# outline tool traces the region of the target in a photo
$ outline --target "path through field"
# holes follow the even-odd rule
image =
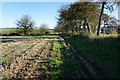
[[[2,36],[2,38],[1,38],[3,42],[2,45],[2,70],[3,74],[2,75],[3,79],[10,78],[85,78],[87,77],[86,73],[82,70],[81,64],[76,59],[72,51],[64,42],[59,36],[54,36],[55,35],[51,36],[13,36]]]

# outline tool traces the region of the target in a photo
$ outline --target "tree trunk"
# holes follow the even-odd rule
[[[79,30],[79,34],[80,34],[81,28],[81,22],[80,20]]]
[[[101,20],[104,9],[104,6],[106,2],[103,2],[102,4],[102,8],[99,20],[98,27],[97,34],[99,37],[100,28]]]
[[[85,22],[87,26],[88,31],[90,34],[90,28],[86,19],[85,18]]]
[[[72,30],[72,35],[73,33],[73,28]]]
[[[85,32],[85,21],[83,25],[83,29]]]
[[[27,35],[27,30],[24,30],[24,35]]]

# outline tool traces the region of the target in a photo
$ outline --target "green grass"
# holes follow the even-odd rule
[[[120,61],[119,57],[120,55],[118,51],[118,46],[119,48],[120,42],[119,43],[118,38],[109,36],[105,37],[99,37],[95,38],[97,37],[91,38],[86,36],[80,35],[82,36],[75,35],[77,36],[72,36],[62,35],[63,39],[64,38],[73,45],[73,47],[78,51],[76,52],[80,55],[83,55],[83,56],[88,62],[95,61],[99,62],[100,67],[105,70],[106,70],[110,73],[115,77],[119,77],[119,71],[120,73],[119,69],[120,65],[119,59]],[[93,66],[95,65],[94,63]],[[82,51],[82,54],[81,53]]]
[[[55,79],[60,78],[59,75],[60,73],[57,71],[53,71],[49,73],[49,77],[54,80],[54,79],[57,80]]]
[[[57,60],[53,58],[54,59],[50,59],[49,62],[49,67],[52,68],[56,68],[60,66],[63,62],[59,60]]]
[[[82,75],[85,75],[81,73],[83,73],[81,66],[80,67],[79,63],[74,56],[73,53],[70,52],[70,48],[68,47],[63,46],[63,43],[62,42],[54,41],[53,42],[52,46],[53,44],[52,52],[50,54],[51,57],[48,61],[49,63],[43,65],[49,66],[47,67],[50,69],[49,74],[49,78],[55,79],[58,78],[80,78],[81,76],[84,77],[86,77]]]
[[[1,32],[0,33],[3,34],[9,34],[15,32],[15,29],[0,29]]]

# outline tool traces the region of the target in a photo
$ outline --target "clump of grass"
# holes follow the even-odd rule
[[[2,57],[2,60],[3,62],[9,59],[13,56],[13,53],[9,53],[9,55],[8,53],[6,57]]]
[[[45,40],[42,38],[40,38],[40,40]]]
[[[47,67],[43,66],[39,69],[43,70],[47,70]]]
[[[10,65],[11,63],[11,61],[6,61],[5,63],[6,65]]]
[[[57,55],[57,53],[55,52],[53,52],[49,54],[51,57],[56,57]]]
[[[31,45],[27,44],[26,47],[27,47]]]
[[[47,58],[47,56],[45,55],[43,55],[43,58]]]
[[[4,73],[1,75],[5,78],[7,78],[8,75],[5,73]]]
[[[49,60],[49,67],[52,68],[58,68],[63,62],[55,59],[53,58]]]
[[[54,72],[49,72],[49,78],[50,78],[54,79],[59,78],[59,74],[61,74],[57,71],[52,71]]]
[[[6,57],[2,57],[2,61],[4,61],[8,59]]]
[[[24,54],[27,56],[30,54],[26,53]]]
[[[42,56],[40,55],[42,54],[38,54],[38,57]]]
[[[9,53],[6,57],[8,59],[10,59],[13,55],[13,53]]]
[[[34,63],[32,61],[28,61],[27,64],[29,64],[29,65]]]
[[[40,53],[36,55],[36,59],[37,59],[42,55]]]
[[[2,63],[5,65],[10,65],[11,63],[12,62],[8,60],[13,56],[13,53],[9,53],[6,57],[2,57]]]

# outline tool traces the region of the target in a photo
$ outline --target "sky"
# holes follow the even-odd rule
[[[47,27],[53,28],[55,27],[57,20],[56,18],[58,14],[58,10],[60,9],[63,4],[68,4],[68,2],[3,2],[2,5],[2,27],[16,27],[16,24],[15,24],[17,20],[18,20],[24,15],[28,15],[32,17],[32,20],[34,20],[36,24],[36,27],[38,27],[42,24],[46,24],[49,26]]]
[[[3,28],[16,27],[16,21],[20,19],[22,16],[27,14],[28,15],[32,17],[32,20],[34,20],[36,24],[35,27],[40,27],[41,24],[47,24],[50,29],[52,29],[56,26],[57,20],[56,18],[58,14],[58,10],[63,6],[61,5],[69,4],[72,2],[2,2],[2,26],[0,26],[1,29],[1,27]],[[118,19],[118,10],[117,8],[112,12],[114,13],[108,14],[115,17]],[[108,11],[105,13],[109,13]]]

